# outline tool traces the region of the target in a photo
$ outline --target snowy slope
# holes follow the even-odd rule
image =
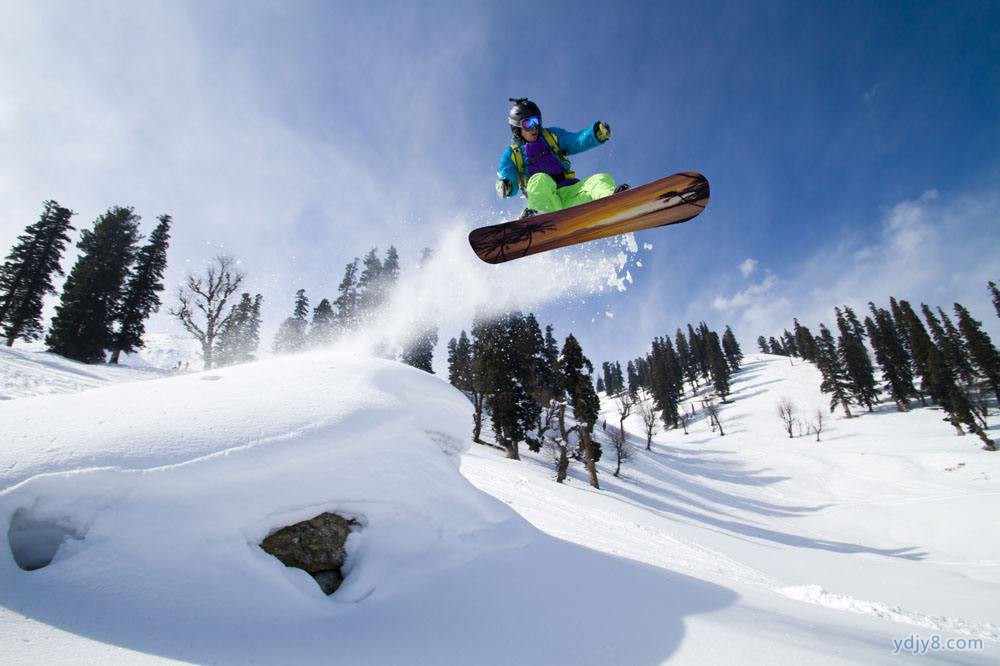
[[[546,456],[529,454],[519,463],[469,441],[471,418],[468,400],[440,379],[395,363],[333,352],[270,360],[216,371],[111,385],[76,394],[21,398],[0,403],[5,440],[0,450],[0,525],[17,527],[13,545],[22,559],[45,545],[44,535],[67,535],[52,565],[30,572],[19,569],[9,547],[0,548],[0,651],[6,663],[139,663],[174,660],[202,663],[691,663],[891,663],[894,640],[914,635],[984,640],[983,650],[930,653],[923,658],[958,663],[994,663],[1000,647],[998,525],[986,508],[1000,493],[999,457],[978,450],[972,437],[957,438],[935,410],[832,419],[818,444],[810,438],[787,439],[773,407],[779,397],[790,396],[803,410],[825,404],[814,368],[767,356],[750,359],[721,415],[727,436],[717,437],[698,419],[689,434],[658,433],[651,452],[638,451],[619,480],[612,477],[614,453],[606,445],[599,492],[590,489],[577,468],[568,484],[556,485]],[[357,517],[364,526],[349,539],[347,582],[330,598],[305,573],[284,567],[255,546],[269,531],[327,510]]]
[[[118,382],[139,380],[159,375],[148,370],[127,367],[118,367],[103,365],[88,365],[75,362],[45,351],[39,346],[19,346],[14,348],[0,347],[0,400],[56,393],[73,393]]]
[[[751,356],[734,383],[733,403],[721,407],[725,437],[712,433],[700,413],[686,437],[681,430],[656,434],[651,452],[646,452],[641,419],[631,415],[625,425],[635,446],[635,458],[624,464],[622,478],[613,478],[615,451],[607,444],[600,466],[601,492],[590,489],[580,468],[567,488],[553,482],[552,465],[544,455],[526,454],[526,463],[509,462],[487,447],[475,447],[463,461],[463,472],[479,487],[507,502],[537,526],[556,537],[713,582],[739,593],[740,601],[715,614],[693,618],[686,624],[691,636],[676,654],[698,664],[731,650],[717,645],[717,639],[741,647],[762,639],[779,663],[794,661],[794,648],[813,647],[811,662],[834,663],[855,650],[868,664],[892,660],[892,639],[911,636],[984,640],[984,650],[932,654],[964,664],[1000,654],[1000,521],[990,508],[1000,497],[1000,458],[981,449],[973,436],[958,437],[933,408],[900,415],[892,406],[849,420],[826,412],[827,398],[818,391],[820,377],[814,366],[767,355]],[[790,397],[807,423],[818,406],[827,417],[819,444],[812,435],[789,439],[775,410],[778,399]],[[611,426],[619,422],[611,401],[606,399],[604,415]],[[993,416],[991,433],[996,438],[998,418]],[[798,619],[814,628],[803,630]]]
[[[202,367],[197,353],[196,344],[193,340],[165,334],[147,334],[145,338],[145,348],[132,355],[122,355],[119,366],[101,364],[93,365],[79,363],[46,351],[43,343],[19,343],[14,347],[0,346],[0,400],[58,393],[72,393],[120,382],[154,378]]]

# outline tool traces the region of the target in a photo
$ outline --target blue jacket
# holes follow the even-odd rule
[[[601,143],[596,137],[592,126],[580,132],[569,132],[563,129],[555,127],[546,128],[556,137],[560,149],[568,155],[579,153],[595,147]],[[520,189],[517,169],[511,157],[512,147],[508,146],[501,156],[497,173],[498,178],[508,180],[513,186],[510,196],[518,195]],[[571,170],[569,160],[560,160],[567,172]],[[523,146],[525,142],[518,138],[517,144]]]

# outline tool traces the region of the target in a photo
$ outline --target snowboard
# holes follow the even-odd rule
[[[555,212],[536,214],[529,217],[476,229],[469,234],[470,245],[480,259],[491,264],[496,264],[554,249],[616,235],[688,221],[703,211],[709,200],[709,183],[702,174],[695,172],[682,172],[607,197]]]

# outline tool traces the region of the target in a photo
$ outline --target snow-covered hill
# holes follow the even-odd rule
[[[820,375],[814,366],[782,357],[751,355],[733,385],[732,403],[721,407],[724,437],[712,432],[700,411],[687,436],[680,430],[659,433],[647,453],[641,418],[633,414],[626,423],[636,452],[619,479],[613,477],[615,451],[605,444],[598,492],[588,488],[581,468],[568,488],[555,484],[548,457],[526,454],[529,464],[505,461],[498,454],[479,446],[463,459],[463,472],[479,487],[507,502],[536,526],[553,535],[595,549],[714,582],[738,593],[739,601],[719,612],[690,619],[689,635],[676,654],[681,662],[708,663],[705,649],[715,641],[750,646],[763,637],[768,661],[791,662],[797,649],[812,646],[811,664],[837,662],[867,642],[873,647],[850,658],[862,663],[889,661],[893,638],[924,637],[983,639],[984,650],[934,653],[955,663],[1000,654],[1000,521],[990,508],[1000,497],[1000,458],[983,450],[975,436],[957,437],[938,409],[920,409],[903,415],[890,405],[852,419],[827,413],[828,398],[819,392]],[[819,444],[814,435],[789,438],[775,408],[780,398],[790,398],[806,423],[820,407],[825,418]],[[611,400],[604,400],[608,425],[619,422]],[[997,437],[999,418],[991,416],[991,435]],[[708,655],[734,654],[717,646]]]
[[[78,363],[47,351],[41,342],[27,344],[21,343],[12,348],[0,345],[0,400],[58,393],[74,393],[115,383],[160,377],[202,368],[194,340],[163,334],[150,334],[145,337],[145,348],[135,354],[122,356],[119,365],[90,365]]]
[[[947,652],[927,646],[925,658],[956,663],[992,663],[999,651],[1000,526],[989,507],[1000,495],[1000,455],[982,452],[972,437],[959,438],[934,409],[868,414],[852,420],[828,416],[821,437],[787,438],[774,408],[778,398],[789,397],[805,412],[826,404],[813,367],[773,356],[750,357],[720,415],[727,436],[713,434],[699,415],[687,436],[677,430],[658,434],[646,453],[635,417],[628,427],[639,450],[614,479],[614,452],[606,445],[599,492],[588,487],[579,468],[565,485],[556,484],[544,453],[511,462],[494,449],[469,443],[471,419],[468,400],[439,378],[390,362],[329,352],[135,382],[125,373],[107,379],[122,382],[77,393],[18,398],[0,403],[4,436],[0,463],[0,647],[5,662],[386,663],[888,663],[898,661],[893,641],[909,638],[982,641],[981,648]],[[363,526],[349,538],[346,583],[328,598],[304,572],[286,568],[256,546],[272,530],[327,510],[356,517]],[[22,370],[44,394],[50,358],[24,357]],[[63,541],[50,565],[26,572],[16,562],[48,554]]]

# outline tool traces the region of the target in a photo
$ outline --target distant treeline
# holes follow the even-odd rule
[[[801,358],[816,364],[822,374],[821,390],[831,395],[830,411],[840,406],[848,418],[852,417],[851,406],[862,407],[871,412],[883,393],[888,396],[900,411],[909,411],[917,400],[921,406],[938,405],[946,414],[946,418],[961,436],[967,431],[978,435],[987,450],[995,450],[994,442],[986,435],[988,406],[991,395],[1000,404],[1000,355],[982,326],[962,304],[954,303],[955,322],[940,306],[935,311],[921,303],[923,322],[909,302],[891,297],[888,310],[869,303],[870,314],[861,322],[851,307],[834,308],[838,334],[836,338],[824,324],[819,325],[819,335],[815,335],[795,318],[792,332],[785,330],[779,338],[759,336],[757,342],[761,352]],[[1000,291],[992,280],[988,285],[998,318],[1000,314]],[[872,349],[881,373],[880,386],[867,346]]]

